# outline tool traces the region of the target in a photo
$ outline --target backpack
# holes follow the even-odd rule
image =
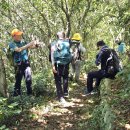
[[[120,60],[115,50],[113,49],[109,49],[110,51],[110,56],[108,58],[106,63],[107,67],[107,73],[112,75],[117,73],[117,72],[121,71],[122,67],[121,68]]]
[[[72,61],[76,62],[74,61],[78,60],[81,60],[81,52],[79,48],[80,42],[76,41],[71,41],[71,47],[73,56]]]
[[[55,47],[54,55],[54,59],[55,63],[61,64],[65,65],[71,62],[72,56],[70,50],[70,44],[68,40],[59,40],[54,44],[52,46],[54,45]]]

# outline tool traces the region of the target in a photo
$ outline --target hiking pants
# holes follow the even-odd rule
[[[21,94],[21,83],[23,76],[24,76],[26,84],[27,94],[28,95],[32,94],[32,86],[31,88],[32,82],[31,70],[30,66],[29,61],[25,61],[27,62],[22,62],[18,63],[16,67],[15,68],[15,81],[16,79],[14,90],[14,96],[22,95]]]
[[[114,79],[116,74],[117,73],[115,73],[111,75],[105,72],[105,70],[100,70],[98,71],[93,71],[88,73],[87,80],[87,88],[88,92],[91,92],[93,89],[93,81],[94,77],[96,80],[95,87],[98,87],[99,86],[102,79],[105,78]]]
[[[105,76],[105,72],[102,70],[98,70],[100,71],[93,71],[88,73],[87,80],[87,88],[88,92],[91,92],[93,89],[93,80],[95,77],[96,81],[95,85],[97,88],[100,84],[100,82]]]
[[[80,60],[77,60],[73,63],[71,63],[72,67],[72,76],[74,76],[75,80],[78,81],[79,79],[80,74],[81,62]]]
[[[64,96],[64,93],[68,93],[68,80],[69,68],[69,64],[65,65],[63,65],[55,64],[55,67],[57,71],[57,73],[54,73],[54,75],[56,87],[57,94],[58,98],[60,98]]]

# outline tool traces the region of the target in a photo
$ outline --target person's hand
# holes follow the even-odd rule
[[[55,66],[53,66],[52,69],[53,73],[57,73],[56,68],[55,70]]]
[[[36,48],[40,46],[39,38],[36,37],[32,35],[31,38],[32,36],[32,41],[34,44],[30,47],[32,48]]]
[[[28,44],[29,48],[33,48],[31,49],[38,47],[39,47],[39,45],[37,41],[35,41],[37,40],[33,41]]]
[[[39,42],[39,39],[34,41],[35,47],[35,48],[40,47],[41,47],[42,43],[43,42]]]

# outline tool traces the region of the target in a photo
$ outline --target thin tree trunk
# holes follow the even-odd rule
[[[6,80],[6,76],[4,64],[2,57],[0,57],[0,95],[5,96],[3,97],[8,97],[7,84]]]

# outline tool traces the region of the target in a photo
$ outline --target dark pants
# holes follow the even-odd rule
[[[93,89],[93,80],[95,77],[96,81],[95,86],[98,87],[99,86],[102,79],[105,78],[109,78],[113,79],[115,75],[110,75],[105,73],[105,71],[101,70],[97,71],[93,71],[88,73],[87,80],[87,88],[88,92],[91,92]]]
[[[21,82],[24,75],[24,77],[26,82],[27,94],[28,95],[32,94],[32,86],[31,88],[32,83],[31,70],[30,65],[28,61],[24,62],[22,62],[17,64],[15,68],[15,81],[16,79],[14,90],[14,96],[22,95],[21,94]]]
[[[65,65],[59,65],[55,64],[55,67],[57,71],[57,73],[54,73],[55,82],[57,91],[57,95],[59,99],[60,98],[64,96],[64,93],[68,93],[68,80],[69,68],[69,64]],[[63,83],[63,89],[62,86],[62,81]]]

